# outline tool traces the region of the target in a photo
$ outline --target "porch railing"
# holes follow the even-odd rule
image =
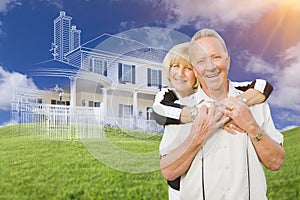
[[[150,120],[129,118],[129,119],[110,117],[101,117],[101,107],[73,107],[62,105],[39,104],[29,103],[21,103],[13,102],[11,105],[11,119],[32,129],[32,132],[47,137],[55,139],[68,139],[91,138],[102,138],[103,134],[103,126],[113,126],[126,129],[130,129],[154,132],[162,132],[163,127],[157,124],[154,120]]]

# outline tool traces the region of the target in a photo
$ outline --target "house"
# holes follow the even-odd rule
[[[48,105],[51,111],[47,108],[48,115],[53,115],[50,113],[56,113],[55,109],[63,109],[62,115],[68,115],[67,122],[79,122],[90,123],[79,117],[83,112],[89,110],[90,115],[97,116],[96,123],[115,126],[122,128],[136,129],[159,132],[162,128],[151,118],[152,106],[155,95],[163,85],[165,85],[162,75],[162,60],[167,51],[152,48],[138,41],[117,35],[103,34],[81,45],[80,37],[81,31],[71,24],[71,17],[66,15],[65,11],[61,11],[59,16],[54,21],[54,41],[51,45],[51,51],[53,56],[52,60],[33,65],[36,70],[32,74],[38,78],[46,76],[56,78],[60,78],[64,81],[48,83],[56,86],[46,91],[41,92],[17,91],[15,100],[12,105],[12,117],[26,123],[34,121],[32,118],[25,120],[22,112],[29,112],[34,113],[39,109],[34,108],[22,110],[20,105],[35,105],[40,108]],[[58,118],[52,116],[52,120],[57,121]],[[51,117],[47,117],[48,123]],[[76,109],[81,110],[76,113]]]

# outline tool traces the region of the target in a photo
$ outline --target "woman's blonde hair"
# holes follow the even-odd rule
[[[175,62],[180,58],[184,59],[189,62],[189,54],[190,42],[184,42],[186,43],[181,43],[176,45],[172,47],[166,55],[163,61],[163,70],[164,76],[168,85],[168,86],[173,87],[170,80],[170,69]],[[197,85],[197,80],[195,84],[196,85]],[[193,86],[196,87],[198,87],[197,86]]]

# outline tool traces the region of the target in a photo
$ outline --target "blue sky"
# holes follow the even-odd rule
[[[14,89],[19,87],[38,88],[44,88],[36,83],[37,77],[32,76],[33,65],[37,63],[51,59],[50,45],[53,40],[53,20],[59,15],[59,11],[63,10],[72,17],[72,21],[81,31],[81,39],[84,43],[104,33],[115,34],[135,28],[148,27],[160,27],[173,29],[191,37],[196,30],[207,27],[216,29],[224,37],[231,55],[232,63],[229,78],[236,81],[253,80],[257,78],[262,78],[267,80],[274,86],[274,90],[269,100],[273,117],[277,128],[282,129],[300,125],[300,77],[300,20],[300,2],[296,0],[254,0],[250,1],[242,0],[201,0],[117,0],[0,0],[0,124],[5,126],[9,121],[9,104]]]

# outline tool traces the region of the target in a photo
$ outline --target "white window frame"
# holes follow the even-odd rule
[[[158,87],[160,83],[159,80],[159,70],[153,69],[151,69],[151,79],[150,77],[151,83],[150,81],[151,86],[153,86]],[[156,76],[155,74],[156,72]]]
[[[132,118],[133,114],[132,109],[132,105],[128,105],[122,104],[121,105],[122,113],[121,111],[122,115],[121,117],[124,118]]]
[[[94,73],[100,74],[103,75],[105,70],[105,63],[104,61],[100,59],[94,58],[93,61],[93,69]]]
[[[129,64],[126,64],[122,63],[122,81],[126,82],[133,83],[132,76],[132,74],[133,66]],[[127,68],[127,71],[124,70]]]

